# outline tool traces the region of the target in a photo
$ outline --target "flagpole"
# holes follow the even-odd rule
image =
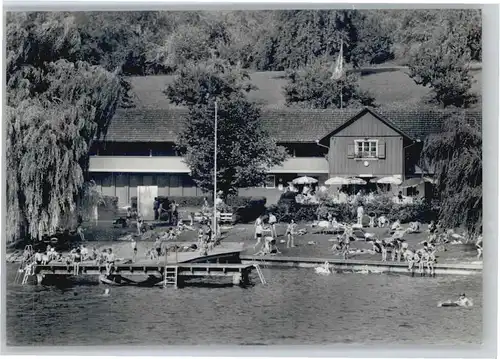
[[[217,223],[216,219],[217,213],[216,203],[217,197],[217,113],[218,109],[217,100],[216,98],[214,104],[215,105],[214,122],[214,175],[214,201],[213,222],[212,235],[215,236],[217,232],[216,231],[216,227]]]
[[[340,81],[340,108],[342,111],[343,107],[343,80],[341,76]],[[340,56],[340,61],[343,62],[343,39],[341,39]],[[342,72],[343,70],[343,63],[342,65]]]

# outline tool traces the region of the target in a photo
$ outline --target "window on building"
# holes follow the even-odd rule
[[[265,188],[271,189],[275,188],[275,175],[267,175],[265,182]]]
[[[378,156],[378,141],[376,140],[356,140],[355,143],[355,157],[360,158],[377,158]]]

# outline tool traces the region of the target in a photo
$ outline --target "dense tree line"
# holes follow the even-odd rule
[[[204,62],[215,56],[226,61],[232,66],[261,71],[290,71],[293,75],[289,87],[303,93],[314,87],[314,82],[321,82],[332,88],[332,84],[324,83],[325,75],[308,76],[312,82],[300,81],[304,86],[301,90],[295,80],[305,73],[311,73],[320,62],[325,66],[334,61],[343,42],[345,64],[352,68],[394,61],[410,67],[410,75],[417,84],[430,87],[433,91],[435,102],[442,106],[467,107],[476,100],[470,93],[471,79],[468,67],[471,61],[481,61],[481,19],[479,10],[425,10],[318,10],[195,12],[138,12],[84,13],[78,15],[82,40],[82,52],[91,63],[98,64],[109,70],[119,67],[124,75],[172,74],[190,62]],[[346,88],[346,97],[363,98],[366,94],[358,93],[354,76],[349,76]],[[287,89],[287,100],[290,105],[304,105],[304,98],[289,95]],[[127,83],[123,81],[123,105],[131,105],[127,95]],[[324,101],[306,101],[307,106],[324,108]],[[327,91],[319,97],[328,96],[331,91]],[[327,107],[339,107],[333,103]],[[345,106],[351,106],[348,100]],[[361,102],[356,100],[351,105]]]
[[[125,76],[138,75],[171,74],[192,61],[205,62],[215,55],[234,66],[250,70],[269,71],[301,71],[313,67],[319,62],[324,63],[334,61],[342,41],[344,45],[344,58],[346,63],[353,68],[395,60],[398,64],[409,65],[415,82],[435,89],[435,101],[444,106],[466,106],[475,100],[469,95],[470,81],[467,66],[471,61],[481,60],[481,19],[479,10],[440,10],[317,10],[192,12],[175,11],[123,12],[95,12],[57,13],[58,17],[70,19],[71,27],[78,32],[78,43],[67,53],[62,55],[70,61],[79,59]],[[122,77],[121,107],[133,106],[127,81]],[[433,66],[432,60],[437,55],[445,65]],[[462,44],[457,48],[438,48],[443,44]],[[50,14],[30,14],[47,18]],[[7,22],[16,21],[9,17]]]
[[[472,60],[481,60],[481,19],[479,10],[451,10],[318,10],[194,12],[171,11],[127,12],[94,12],[58,13],[63,17],[71,16],[80,36],[79,45],[67,54],[70,58],[84,58],[91,64],[100,65],[108,70],[119,68],[126,75],[144,75],[172,73],[187,62],[207,60],[215,53],[232,64],[248,69],[265,71],[295,69],[309,65],[322,58],[333,58],[338,53],[341,38],[344,42],[345,61],[354,67],[385,62],[394,58],[401,64],[408,64],[411,52],[432,38],[434,33],[442,27],[450,28],[464,38]]]

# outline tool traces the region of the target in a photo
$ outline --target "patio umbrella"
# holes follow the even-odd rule
[[[349,184],[349,180],[347,178],[341,177],[331,177],[333,178],[329,178],[325,183],[325,185],[347,185]]]
[[[352,177],[347,179],[349,181],[348,184],[355,185],[365,185],[367,182],[364,180],[360,178],[354,177]]]
[[[298,184],[302,185],[309,184],[314,184],[318,182],[319,181],[311,177],[305,176],[301,177],[299,177],[294,179],[292,182],[294,184]]]
[[[402,183],[400,187],[403,188],[415,187],[419,185],[424,182],[424,179],[420,177],[416,177],[418,178],[411,178],[406,180]]]
[[[400,178],[393,176],[386,176],[388,177],[376,178],[369,181],[373,183],[384,184],[390,184],[399,185],[403,182],[402,181]]]

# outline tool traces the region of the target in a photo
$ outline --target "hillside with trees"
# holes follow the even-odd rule
[[[84,58],[89,64],[98,65],[109,71],[117,70],[122,76],[122,107],[133,106],[125,76],[171,75],[193,62],[203,62],[215,57],[228,61],[230,65],[251,71],[291,71],[295,73],[291,78],[301,78],[320,63],[326,67],[334,61],[343,41],[345,68],[356,69],[376,65],[392,66],[397,65],[409,67],[408,74],[416,84],[428,88],[434,93],[427,101],[443,107],[448,106],[469,107],[479,100],[469,89],[474,86],[468,64],[481,61],[481,10],[439,10],[321,10],[186,12],[181,11],[121,12],[84,12],[59,14],[75,26],[80,35],[70,58]],[[321,82],[324,75],[317,72],[317,76],[305,76],[314,81]],[[290,105],[304,103],[299,97],[294,103],[295,96],[288,96]],[[432,61],[436,56],[442,60],[439,67],[433,66]],[[306,88],[312,86],[306,81],[300,81]],[[7,22],[15,21],[15,17],[8,17]],[[452,95],[444,96],[443,91]]]

